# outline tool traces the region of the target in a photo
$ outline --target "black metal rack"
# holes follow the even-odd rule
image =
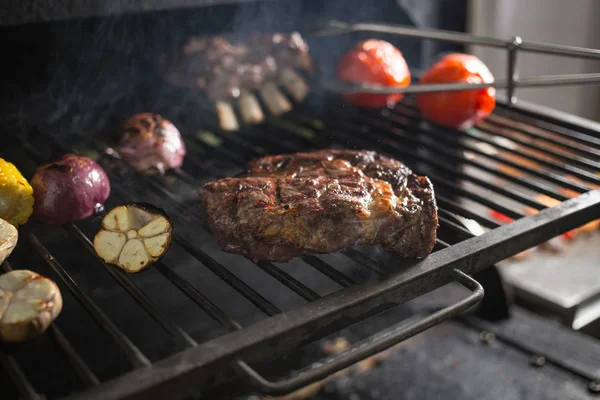
[[[21,245],[36,254],[56,277],[61,290],[69,292],[130,363],[128,371],[102,380],[62,331],[60,317],[47,334],[66,359],[78,379],[80,390],[68,399],[148,398],[178,398],[224,380],[232,369],[248,379],[262,392],[275,393],[287,392],[332,373],[392,345],[474,305],[484,294],[479,284],[467,276],[494,263],[600,217],[600,190],[589,190],[600,183],[594,172],[600,151],[599,126],[588,123],[582,124],[500,103],[486,124],[462,133],[422,121],[410,97],[392,110],[367,111],[350,108],[333,98],[318,112],[302,104],[283,118],[237,132],[223,132],[212,126],[195,126],[184,119],[172,119],[182,132],[189,151],[183,168],[164,177],[141,176],[127,170],[121,162],[101,154],[101,148],[90,138],[74,137],[71,143],[34,129],[16,133],[0,151],[22,161],[19,167],[28,171],[58,152],[73,151],[96,155],[110,172],[113,192],[108,202],[134,201],[149,197],[168,211],[176,223],[175,246],[200,269],[215,276],[263,314],[260,319],[244,325],[225,310],[223,304],[206,295],[167,259],[153,268],[152,274],[159,275],[161,288],[172,287],[225,329],[226,333],[208,338],[189,333],[160,304],[160,292],[147,293],[142,287],[146,273],[132,277],[95,259],[96,264],[147,314],[173,343],[167,354],[150,358],[98,302],[77,266],[54,257],[38,233],[62,230],[34,224],[21,232]],[[194,195],[201,183],[244,169],[249,158],[269,154],[333,147],[370,148],[404,161],[417,172],[432,177],[440,210],[440,234],[434,253],[423,260],[407,262],[353,248],[342,252],[338,264],[323,256],[306,256],[298,262],[338,286],[323,293],[281,265],[265,262],[255,263],[238,256],[228,256],[204,243],[212,244]],[[273,382],[262,377],[248,364],[273,359],[296,347],[456,280],[473,292],[463,300],[418,321],[402,322],[284,379]],[[246,280],[238,266],[261,271],[278,283],[279,296],[298,296],[300,305],[283,310],[264,289]],[[24,399],[39,399],[35,389],[12,353],[12,346],[1,346],[0,359]],[[94,253],[89,237],[98,222],[94,219],[63,227],[68,242]],[[452,221],[454,214],[473,219],[490,230],[479,237]],[[484,211],[495,210],[517,221],[503,226]],[[563,202],[549,210],[535,197],[540,193]],[[343,268],[346,263],[369,272],[369,279],[353,275]],[[504,138],[517,138],[516,147],[494,139],[500,130]],[[541,212],[527,218],[517,205],[531,207]],[[473,168],[488,175],[486,179],[462,167]],[[496,147],[496,154],[472,142]],[[564,190],[580,193],[572,199]],[[24,267],[4,263],[5,269]],[[512,173],[489,162],[512,168]],[[181,116],[193,111],[180,110]],[[559,151],[547,144],[561,146]]]

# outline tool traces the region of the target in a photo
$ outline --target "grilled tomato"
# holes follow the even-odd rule
[[[417,102],[421,111],[426,118],[438,124],[460,129],[468,128],[487,117],[493,110],[495,106],[495,88],[486,88],[473,90],[443,92],[421,93],[417,95]],[[435,64],[422,76],[420,83],[425,84],[454,83],[489,83],[494,81],[493,75],[484,63],[473,55],[455,53],[446,56]]]
[[[384,86],[405,87],[409,85],[411,80],[409,68],[401,52],[389,42],[381,40],[370,39],[361,42],[343,55],[339,61],[337,69],[337,76],[340,80],[353,83],[375,84]],[[377,108],[395,104],[403,98],[403,93],[389,94],[349,93],[342,96],[348,103],[361,107]]]

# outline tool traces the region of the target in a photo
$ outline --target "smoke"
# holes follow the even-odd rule
[[[183,129],[199,130],[203,125],[215,123],[211,104],[197,91],[172,88],[164,83],[158,73],[159,60],[167,51],[190,36],[225,32],[241,35],[257,31],[301,31],[308,40],[311,51],[319,65],[319,76],[314,83],[313,107],[320,109],[322,82],[332,78],[339,55],[357,41],[370,35],[354,34],[322,38],[309,36],[311,28],[334,19],[355,22],[367,20],[411,25],[410,17],[392,0],[366,2],[358,0],[324,2],[307,0],[302,1],[273,1],[234,5],[166,10],[135,15],[108,16],[17,27],[2,32],[8,46],[6,54],[11,54],[10,61],[15,63],[15,76],[7,75],[0,77],[6,104],[0,112],[0,117],[5,127],[22,128],[33,127],[65,138],[74,135],[101,137],[109,134],[118,123],[134,113],[144,111],[161,113]],[[421,57],[418,43],[385,36],[402,49],[410,64],[418,63]]]

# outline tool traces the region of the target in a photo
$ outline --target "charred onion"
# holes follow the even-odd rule
[[[0,340],[4,342],[18,342],[27,340],[43,333],[61,312],[63,303],[61,293],[57,285],[51,280],[29,270],[14,270],[0,276]]]
[[[186,153],[186,149],[179,130],[169,121],[157,114],[141,113],[135,115],[125,122],[119,142],[116,149],[120,156],[139,172],[150,172],[157,171],[163,174],[166,170],[181,167]]]
[[[83,219],[95,213],[107,199],[110,193],[110,186],[108,177],[102,167],[89,158],[72,154],[66,154],[56,161],[40,166],[34,175],[31,182],[34,192],[35,201],[34,206],[34,216],[40,220],[52,224],[65,224]]]
[[[172,233],[172,223],[164,211],[150,204],[142,203],[130,203],[112,209],[103,219],[102,228],[96,235],[94,239],[94,247],[97,255],[107,263],[115,265],[129,273],[136,273],[159,261],[167,251],[171,243]]]

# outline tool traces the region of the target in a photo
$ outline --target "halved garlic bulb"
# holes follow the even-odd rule
[[[4,342],[18,342],[27,340],[43,333],[61,312],[63,303],[60,289],[53,281],[29,270],[14,270],[0,276],[0,340]]]
[[[11,254],[17,243],[18,239],[18,232],[16,228],[11,224],[7,221],[0,219],[0,264],[2,264],[7,257]]]
[[[103,219],[102,228],[96,235],[94,239],[94,247],[97,255],[107,263],[117,266],[130,273],[136,273],[159,261],[169,248],[172,236],[172,223],[164,211],[150,204],[144,203],[132,203],[113,208]]]

